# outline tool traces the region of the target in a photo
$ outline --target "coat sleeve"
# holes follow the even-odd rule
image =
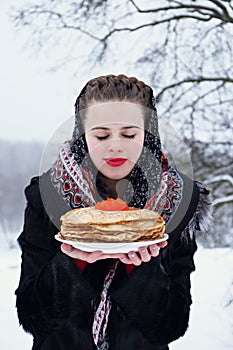
[[[34,335],[41,336],[51,333],[58,328],[68,319],[82,317],[82,322],[85,322],[85,318],[90,317],[87,310],[90,304],[90,300],[95,294],[88,282],[82,275],[73,260],[60,251],[60,244],[53,238],[58,230],[51,222],[43,206],[39,191],[38,178],[34,178],[26,189],[27,206],[25,212],[25,218],[23,231],[18,239],[22,252],[21,274],[19,285],[16,291],[16,304],[19,321],[23,328]]]
[[[194,230],[189,224],[184,231],[169,245],[161,251],[159,256],[152,259],[149,263],[145,263],[135,269],[126,283],[116,291],[112,293],[112,297],[122,311],[125,318],[135,327],[151,342],[158,345],[165,345],[183,336],[188,327],[190,308],[192,301],[190,290],[191,286],[190,279],[191,272],[195,270],[194,259],[194,254],[197,248]],[[197,209],[203,214],[200,203]],[[200,227],[200,220],[196,222]],[[200,197],[201,202],[204,199]],[[193,226],[196,223],[192,221]]]

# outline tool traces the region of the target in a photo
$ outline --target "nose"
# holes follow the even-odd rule
[[[109,140],[108,149],[111,152],[123,152],[123,148],[124,150],[122,139],[118,138],[114,138],[114,139]]]

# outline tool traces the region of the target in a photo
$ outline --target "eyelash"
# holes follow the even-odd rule
[[[122,135],[126,138],[131,139],[135,138],[136,134],[132,134],[134,135]]]
[[[101,141],[102,140],[108,139],[106,138],[109,136],[96,136],[97,139]]]
[[[97,139],[101,141],[102,140],[103,140],[107,139],[109,135],[105,135],[107,136],[96,136]],[[122,136],[128,139],[131,139],[135,138],[136,134],[132,134],[134,135],[124,135]]]

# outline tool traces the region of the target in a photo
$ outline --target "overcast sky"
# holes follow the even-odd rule
[[[25,43],[22,36],[18,35],[14,28],[12,23],[9,18],[11,4],[18,3],[11,0],[9,1],[1,1],[0,6],[0,19],[2,27],[1,44],[1,98],[0,111],[1,121],[0,138],[11,140],[41,140],[45,141],[51,134],[54,123],[58,124],[62,122],[65,116],[68,117],[72,111],[72,94],[66,90],[68,83],[65,79],[65,75],[60,74],[50,74],[46,68],[46,60],[40,60],[30,57],[29,51],[25,50]]]
[[[74,111],[73,106],[77,95],[87,80],[97,75],[110,73],[117,74],[121,72],[128,74],[127,69],[115,65],[107,65],[92,72],[83,74],[82,67],[80,67],[80,75],[73,77],[72,67],[67,68],[56,72],[50,72],[48,68],[57,63],[56,58],[51,55],[37,57],[31,54],[33,50],[25,49],[25,43],[24,34],[16,31],[10,19],[10,14],[12,5],[17,7],[21,4],[27,4],[29,0],[8,0],[0,2],[1,41],[1,71],[0,86],[1,92],[0,115],[1,120],[0,139],[5,139],[14,141],[23,140],[23,141],[36,140],[46,142],[51,138],[55,130],[61,126],[68,119],[73,116]],[[75,63],[73,69],[77,70]]]

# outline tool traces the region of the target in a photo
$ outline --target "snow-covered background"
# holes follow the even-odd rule
[[[80,89],[87,80],[97,74],[93,71],[84,74],[83,69],[73,78],[73,72],[62,70],[51,73],[49,69],[55,62],[54,57],[47,57],[47,55],[29,57],[28,52],[23,44],[24,40],[23,34],[16,33],[9,17],[12,13],[12,6],[26,4],[29,0],[9,0],[0,2],[0,18],[2,27],[1,46],[1,70],[0,89],[1,93],[0,116],[1,120],[0,139],[8,142],[41,141],[47,143],[56,129],[62,125],[73,113],[73,103]],[[171,345],[170,350],[226,350],[233,349],[233,301],[229,306],[229,300],[233,300],[233,258],[232,249],[228,248],[205,249],[200,246],[195,258],[196,270],[192,275],[192,289],[193,303],[189,328],[185,336]],[[9,249],[8,245],[12,238],[10,230],[5,230],[5,237],[0,231],[0,274],[1,278],[0,293],[0,350],[30,350],[32,345],[32,338],[19,327],[16,313],[14,292],[18,284],[20,269],[20,252],[17,248]],[[1,164],[3,174],[1,183],[5,189],[9,186],[10,191],[1,197],[3,203],[7,206],[11,193],[17,190],[9,179],[12,168],[12,155],[16,155],[18,148],[22,165],[31,163],[32,156],[25,151],[25,147],[30,150],[32,146],[24,145],[24,151],[13,144],[11,149],[8,143],[6,149],[1,148],[1,157],[9,158],[9,169]],[[127,67],[122,68],[118,61],[118,65],[104,66],[98,69],[98,75],[103,74],[123,72],[130,75],[135,74]],[[18,171],[17,183],[22,199],[24,186],[28,183],[29,173],[34,175],[38,174],[34,168],[30,168],[27,174],[25,169],[20,170],[18,163],[14,168],[22,173],[22,177],[26,183],[21,186]],[[225,206],[222,212],[225,216],[227,222],[231,228],[232,206]],[[12,206],[13,213],[9,216],[15,215],[17,209],[23,217],[23,210],[19,204],[19,200],[14,198],[13,203],[17,203],[17,208]],[[219,239],[222,243],[222,232],[228,232],[229,239],[232,239],[231,231],[223,227],[219,234]],[[219,198],[223,197],[222,187],[218,186]],[[32,150],[35,161],[35,146]],[[223,218],[220,212],[218,218]],[[230,196],[233,192],[228,191]]]
[[[192,275],[192,288],[193,304],[191,312],[190,326],[185,336],[170,345],[170,350],[226,350],[233,349],[233,303],[229,305],[229,300],[233,298],[233,257],[232,250],[228,248],[205,249],[200,246],[195,256],[196,270]],[[0,234],[1,247],[0,250],[0,270],[1,276],[0,309],[0,338],[1,350],[27,350],[31,349],[32,343],[32,338],[19,327],[16,313],[14,292],[17,286],[20,272],[20,253],[19,249],[9,249]]]

